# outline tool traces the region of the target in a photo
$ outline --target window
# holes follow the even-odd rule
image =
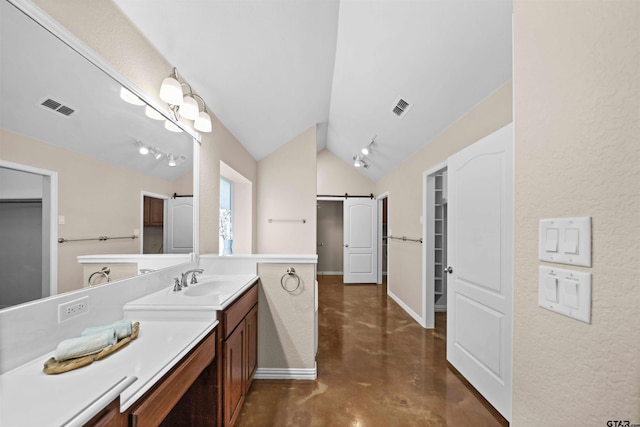
[[[219,232],[220,236],[219,241],[219,254],[232,254],[233,228],[233,183],[229,180],[221,176],[220,181],[220,199],[219,222]]]

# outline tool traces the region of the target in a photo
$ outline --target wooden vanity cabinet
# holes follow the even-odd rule
[[[220,385],[219,418],[222,426],[233,426],[241,410],[244,400],[253,380],[257,367],[257,342],[258,286],[256,282],[231,305],[222,312],[219,321],[222,326],[219,346],[222,362],[219,367],[220,377]]]
[[[130,427],[149,427],[182,425],[213,426],[217,425],[216,365],[215,361],[216,349],[216,331],[213,331],[159,381],[127,411]]]
[[[126,417],[120,413],[120,399],[116,397],[108,406],[103,409],[84,425],[84,427],[126,427]]]

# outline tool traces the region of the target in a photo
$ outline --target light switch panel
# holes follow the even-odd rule
[[[576,319],[587,323],[591,323],[591,274],[545,266],[539,266],[539,278],[538,305],[544,308]],[[553,299],[555,289],[555,302]]]
[[[539,259],[542,261],[591,267],[591,217],[577,217],[575,218],[563,218],[543,219],[539,221]]]

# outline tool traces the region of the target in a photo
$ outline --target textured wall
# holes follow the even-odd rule
[[[377,183],[375,195],[389,192],[388,203],[388,229],[389,234],[418,238],[422,236],[422,226],[419,221],[422,213],[423,172],[444,161],[451,155],[512,121],[512,100],[511,81],[499,89],[432,140],[426,142],[423,148],[394,171],[386,176]],[[389,273],[388,278],[388,289],[418,315],[422,317],[422,302],[424,297],[422,293],[422,248],[420,244],[390,240],[388,250]]]
[[[513,426],[606,426],[608,420],[626,420],[640,424],[640,286],[640,1],[516,1],[514,5],[515,181],[515,238]],[[543,264],[537,260],[538,220],[543,217],[592,216],[592,268],[563,267],[592,273],[592,325],[586,324],[537,307],[537,266]]]
[[[257,183],[258,190],[257,229],[258,236],[257,245],[258,254],[316,254],[316,126],[314,125],[288,143],[258,162]],[[300,221],[294,222],[282,222],[282,220],[303,220],[307,220],[304,224]],[[274,223],[269,223],[268,219],[273,219]]]
[[[315,369],[315,351],[314,340],[315,264],[295,264],[294,267],[301,281],[300,286],[295,292],[289,293],[282,288],[281,281],[282,276],[290,265],[286,264],[258,264],[258,274],[260,278],[259,308],[258,369]],[[284,283],[292,288],[296,285],[292,278]]]
[[[322,195],[338,195],[346,193],[354,195],[365,195],[375,193],[375,182],[358,172],[356,168],[351,164],[346,163],[328,150],[324,150],[317,154],[317,194]]]

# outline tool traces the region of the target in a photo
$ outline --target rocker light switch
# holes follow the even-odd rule
[[[591,323],[591,274],[544,266],[539,266],[539,280],[538,305],[546,309],[568,316],[586,323]]]
[[[547,276],[545,279],[545,299],[550,302],[557,303],[558,301],[558,281],[557,277]]]
[[[563,218],[541,219],[539,222],[539,243],[538,248],[540,260],[548,262],[583,266],[587,267],[591,266],[591,217],[575,217],[573,218]]]

